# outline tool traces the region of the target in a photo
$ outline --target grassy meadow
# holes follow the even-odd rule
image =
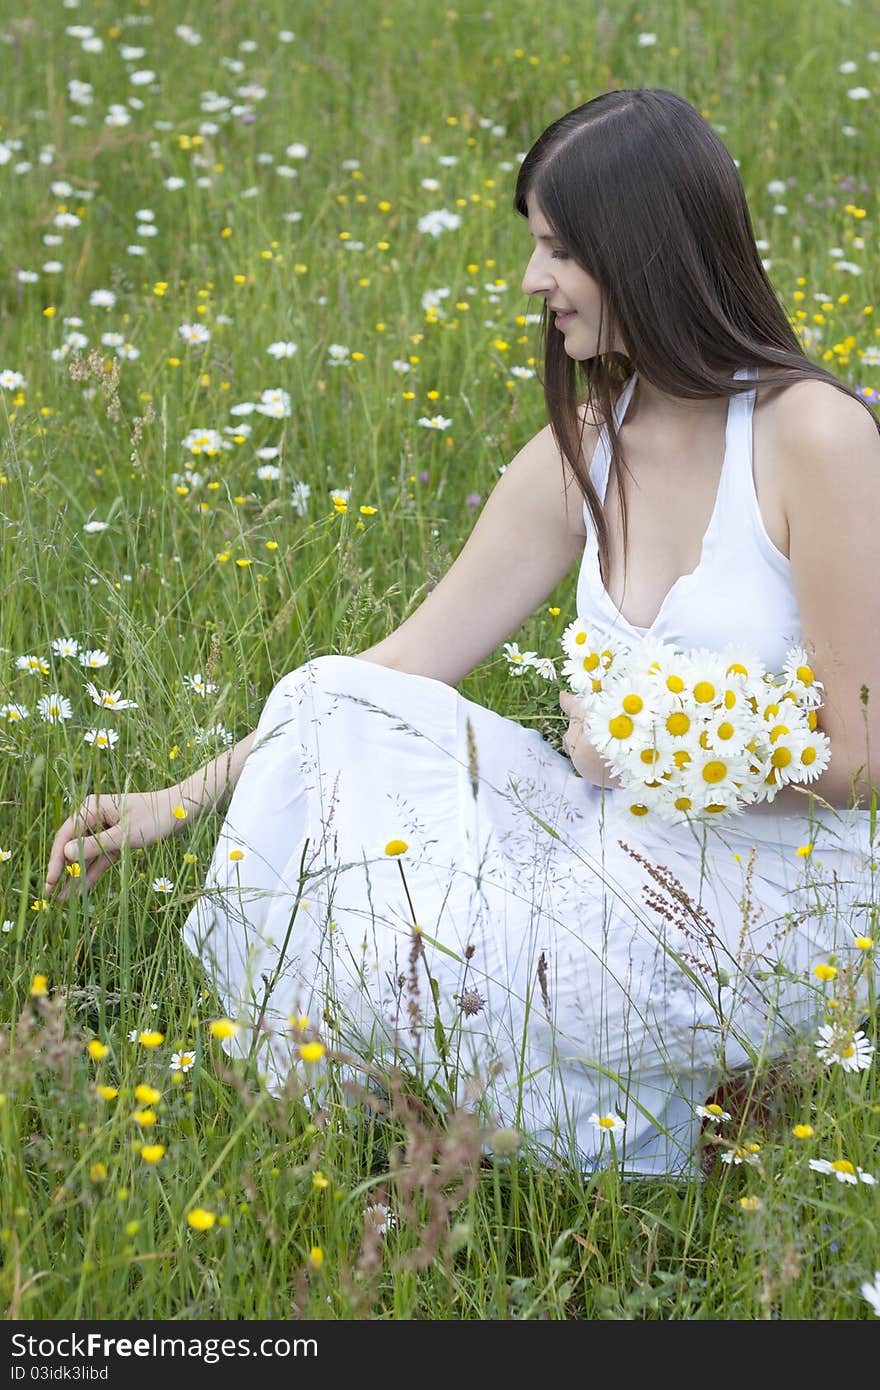
[[[731,0],[425,4],[417,0],[257,0],[252,6],[52,1],[42,8],[2,5],[0,51],[7,82],[0,124],[0,924],[0,1308],[5,1319],[868,1319],[880,1314],[880,1094],[876,1066],[829,1065],[808,1045],[785,1079],[759,1074],[725,1130],[732,1156],[690,1181],[625,1180],[609,1165],[589,1174],[539,1160],[524,1141],[487,1158],[484,1130],[466,1113],[444,1120],[394,1076],[373,1108],[349,1104],[329,1067],[316,1105],[307,1062],[283,1101],[227,1061],[214,1027],[222,1009],[178,933],[202,880],[219,823],[207,818],[146,853],[128,853],[86,896],[48,904],[40,895],[55,827],[88,792],[169,786],[252,729],[274,681],[310,657],[358,651],[383,637],[416,606],[454,557],[503,466],[544,422],[535,304],[519,290],[531,239],[510,205],[518,162],[540,130],[565,110],[612,86],[671,87],[703,110],[739,162],[762,255],[807,352],[873,401],[880,399],[880,274],[877,255],[880,35],[858,3]],[[558,737],[558,710],[540,681],[513,678],[502,650],[461,683],[465,695]],[[550,656],[574,610],[574,573],[514,638]],[[863,978],[869,977],[880,924],[867,904]],[[95,704],[87,681],[117,704]]]

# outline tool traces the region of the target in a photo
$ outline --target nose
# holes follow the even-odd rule
[[[528,296],[543,294],[549,294],[556,282],[540,246],[535,248],[526,266],[521,287],[523,292]]]

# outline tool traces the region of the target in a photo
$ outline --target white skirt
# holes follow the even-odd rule
[[[514,1127],[538,1146],[587,1168],[611,1154],[609,1134],[595,1117],[616,1116],[613,1156],[631,1173],[676,1174],[694,1169],[697,1115],[724,1068],[780,1054],[821,1019],[822,995],[810,971],[832,951],[854,953],[853,939],[864,927],[872,890],[867,811],[805,816],[750,811],[709,827],[633,818],[618,793],[590,786],[539,734],[472,702],[444,683],[348,657],[329,656],[312,661],[280,678],[264,705],[254,742],[226,814],[202,893],[184,925],[186,943],[201,957],[229,1012],[243,1027],[231,1050],[242,1053],[254,1045],[269,1086],[279,1089],[299,1053],[288,1019],[308,1016],[328,1048],[411,1069],[455,1102],[480,1107],[500,1126]]]

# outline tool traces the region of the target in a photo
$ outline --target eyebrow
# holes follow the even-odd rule
[[[556,241],[560,239],[552,234],[536,234],[531,231],[531,235],[535,240],[542,241]]]

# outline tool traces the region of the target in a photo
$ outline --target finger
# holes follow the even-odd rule
[[[107,828],[98,830],[92,835],[69,840],[64,849],[64,859],[70,863],[78,862],[82,865],[88,866],[96,860],[109,859],[120,851],[122,842],[122,825],[115,825]]]

